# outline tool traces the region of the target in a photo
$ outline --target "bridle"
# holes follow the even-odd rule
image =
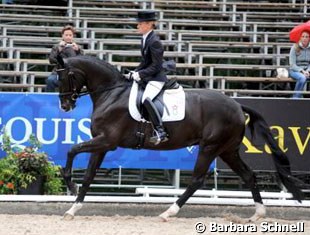
[[[76,84],[76,78],[73,71],[69,71],[68,74],[69,87],[69,91],[67,92],[59,93],[59,97],[70,96],[72,101],[76,101],[79,97],[89,94],[89,92],[87,91],[79,92],[81,91],[77,89]],[[64,71],[70,69],[68,68],[61,68],[63,69],[58,69],[55,71],[59,72]]]
[[[129,86],[128,84],[124,83],[115,85],[107,88],[99,87],[95,90],[94,91],[90,91],[86,90],[82,91],[76,87],[76,79],[75,75],[73,71],[69,71],[68,74],[69,87],[69,91],[67,92],[65,92],[59,93],[59,97],[70,96],[72,101],[76,101],[77,99],[81,97],[89,94],[93,94],[99,92],[103,92],[114,89],[115,88],[125,86]],[[60,72],[62,71],[69,70],[69,68],[63,68],[61,69],[57,69],[56,72]]]

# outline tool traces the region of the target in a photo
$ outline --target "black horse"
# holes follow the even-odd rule
[[[301,191],[296,184],[296,179],[291,174],[289,161],[287,157],[278,146],[272,135],[266,122],[260,114],[248,107],[241,105],[234,100],[216,91],[207,90],[186,91],[186,108],[184,120],[176,122],[166,122],[165,126],[169,135],[169,140],[156,146],[148,141],[152,134],[152,126],[148,123],[145,129],[145,139],[143,143],[143,148],[157,150],[170,150],[193,145],[199,145],[199,154],[193,172],[192,181],[186,190],[170,208],[159,216],[165,221],[170,216],[176,215],[179,210],[194,193],[198,189],[202,186],[210,165],[217,155],[232,168],[234,172],[242,178],[251,191],[256,207],[256,212],[250,219],[255,220],[265,215],[265,211],[254,173],[243,161],[240,157],[239,150],[245,131],[245,112],[249,115],[250,120],[248,125],[252,133],[256,132],[263,137],[271,149],[274,163],[280,179],[296,200],[301,201],[303,197]],[[82,89],[85,85],[93,103],[93,112],[91,118],[91,131],[93,138],[88,141],[74,145],[68,153],[66,166],[63,171],[64,178],[68,187],[76,195],[76,186],[71,180],[72,163],[76,155],[83,152],[91,153],[88,167],[80,190],[73,206],[64,215],[68,218],[73,218],[76,211],[82,207],[82,203],[91,183],[107,152],[119,147],[128,148],[135,148],[138,142],[136,134],[141,124],[129,116],[128,105],[131,82],[125,79],[117,69],[111,65],[93,57],[81,56],[64,59],[59,58],[59,94],[62,110],[67,111],[74,109],[77,97],[85,94]]]

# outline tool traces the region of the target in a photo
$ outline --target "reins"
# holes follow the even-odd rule
[[[68,75],[69,81],[69,89],[73,91],[59,93],[59,97],[72,95],[71,96],[71,99],[74,101],[83,96],[88,95],[94,94],[100,92],[104,92],[115,89],[116,88],[126,86],[130,86],[125,83],[121,84],[119,84],[109,87],[106,88],[100,87],[93,91],[87,91],[89,90],[83,91],[79,91],[76,87],[74,81],[76,79],[74,75],[74,72],[70,71],[69,71]],[[66,69],[61,69],[57,71],[61,71]]]

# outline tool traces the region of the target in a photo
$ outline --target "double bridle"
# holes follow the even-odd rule
[[[81,91],[77,89],[75,82],[76,79],[74,73],[75,72],[69,71],[68,74],[69,87],[69,91],[67,92],[59,93],[59,97],[67,96],[71,96],[72,101],[76,101],[79,97],[86,95],[90,93],[91,92],[87,91],[79,92]],[[58,69],[57,72],[64,71],[68,69],[69,68],[64,68],[62,69]]]
[[[114,89],[114,88],[121,87],[127,85],[126,83],[120,84],[115,85],[110,87],[105,88],[99,87],[96,90],[92,91],[85,90],[85,91],[78,90],[75,83],[76,79],[73,71],[69,71],[68,73],[69,89],[71,91],[60,93],[59,92],[59,97],[67,96],[71,96],[71,100],[74,101],[81,97],[89,94],[93,94],[99,92],[103,92]],[[58,72],[68,70],[68,68],[65,68],[61,69],[57,69],[56,71]]]

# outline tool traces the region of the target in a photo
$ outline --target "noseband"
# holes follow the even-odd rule
[[[59,97],[70,96],[72,101],[76,101],[77,99],[78,98],[82,96],[86,95],[90,92],[80,92],[76,87],[76,83],[75,85],[76,78],[74,74],[74,72],[70,71],[68,72],[69,90],[68,92],[59,93]],[[62,71],[68,70],[68,68],[63,68],[65,69],[58,69],[57,72]]]

